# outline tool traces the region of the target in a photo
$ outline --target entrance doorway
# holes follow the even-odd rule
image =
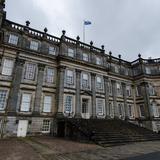
[[[57,133],[58,137],[64,137],[65,135],[65,122],[58,122],[58,129]]]
[[[17,133],[17,137],[26,137],[28,125],[28,120],[19,120]]]
[[[89,119],[89,99],[85,98],[82,98],[82,117],[85,119]]]

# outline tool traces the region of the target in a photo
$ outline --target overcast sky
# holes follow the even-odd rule
[[[31,23],[30,27],[33,27],[39,30],[43,31],[44,27],[48,28],[48,33],[52,34],[56,36],[60,36],[63,29],[65,29],[67,36],[74,38],[78,35],[83,39],[82,35],[83,27],[83,19],[92,21],[92,25],[86,26],[86,42],[89,43],[92,39],[95,46],[100,47],[103,43],[107,52],[111,50],[114,56],[121,54],[123,58],[131,61],[137,59],[138,53],[141,53],[143,58],[147,58],[149,57],[156,58],[160,57],[160,0],[6,0],[7,18],[18,23],[25,24],[25,20],[29,20]]]

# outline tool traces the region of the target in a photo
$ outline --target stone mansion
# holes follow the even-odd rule
[[[47,28],[42,32],[29,27],[30,22],[26,20],[26,25],[18,24],[7,19],[6,20],[5,2],[1,0],[0,3],[0,135],[24,137],[27,135],[44,134],[50,133],[56,136],[58,128],[57,120],[65,118],[84,119],[119,119],[130,122],[157,132],[160,130],[160,59],[143,59],[139,53],[138,59],[132,62],[122,60],[120,54],[118,58],[113,56],[111,52],[106,53],[103,45],[100,49],[94,46],[92,41],[88,44],[81,42],[79,35],[75,40],[66,36],[66,32],[62,30],[62,36],[58,38],[47,33]]]

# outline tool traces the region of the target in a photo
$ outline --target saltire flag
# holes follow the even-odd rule
[[[93,24],[89,21],[84,21],[84,25],[90,25]]]

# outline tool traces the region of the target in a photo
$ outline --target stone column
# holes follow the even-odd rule
[[[16,112],[18,105],[17,107],[18,97],[19,91],[22,77],[23,69],[23,68],[25,61],[21,59],[17,58],[15,64],[15,66],[13,72],[13,80],[12,82],[10,91],[8,100],[7,109],[8,113]]]
[[[114,113],[114,117],[117,118],[119,117],[117,105],[117,94],[116,85],[116,81],[115,80],[111,80],[112,85],[112,89],[113,101]]]
[[[64,66],[59,66],[58,72],[58,76],[57,79],[58,77],[57,83],[58,81],[57,90],[57,117],[63,117],[63,104],[64,90],[64,82],[65,76],[64,78],[65,74],[65,71],[66,67]]]
[[[126,120],[127,118],[128,120],[128,113],[127,100],[126,86],[126,84],[124,83],[122,83],[122,89],[124,101],[124,106],[125,116],[124,114]]]
[[[95,73],[91,73],[91,81],[92,95],[92,118],[96,118],[96,85],[95,80],[96,74]]]
[[[42,88],[44,76],[44,71],[45,65],[43,64],[38,64],[38,70],[37,85],[35,94],[35,98],[34,109],[33,114],[40,114],[40,108],[42,93]]]
[[[77,118],[81,118],[81,98],[80,93],[81,79],[81,70],[77,69],[76,70],[76,102],[75,117]]]
[[[145,107],[144,105],[145,113],[147,119],[152,117],[152,112],[150,104],[149,94],[149,90],[148,83],[146,82],[144,82],[141,84],[142,88],[142,92],[144,99],[144,103]]]
[[[104,84],[105,98],[105,107],[106,115],[106,119],[109,115],[109,90],[108,81],[108,77],[104,76]]]

